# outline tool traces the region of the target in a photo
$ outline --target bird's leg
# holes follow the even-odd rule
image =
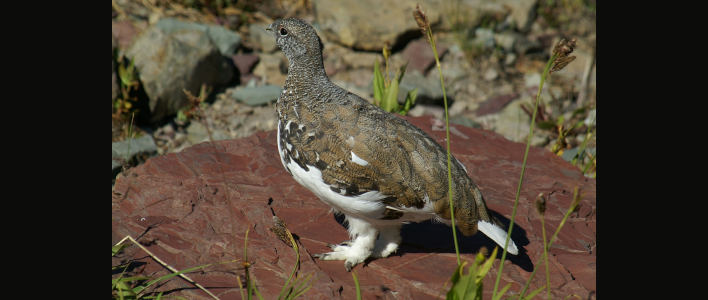
[[[401,225],[393,225],[380,228],[379,239],[376,241],[374,249],[372,251],[371,257],[380,258],[384,258],[395,252],[398,248],[401,242],[400,229],[401,231]]]
[[[337,245],[327,245],[335,251],[333,252],[318,254],[312,255],[323,260],[345,260],[345,268],[349,271],[356,265],[363,262],[365,260],[371,255],[378,235],[378,230],[369,223],[359,219],[347,216],[347,221],[349,226],[348,230],[351,237],[356,237],[350,245],[351,246]]]

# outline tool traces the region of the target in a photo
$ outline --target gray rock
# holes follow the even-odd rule
[[[416,104],[432,104],[443,98],[443,94],[440,82],[439,77],[435,76],[428,78],[425,77],[416,71],[407,72],[407,70],[399,86],[399,93],[396,100],[400,103],[404,103],[408,92],[418,87],[416,102]],[[395,74],[394,72],[391,76],[392,79]],[[370,90],[373,90],[373,83]]]
[[[219,50],[222,55],[227,56],[233,55],[240,46],[241,42],[241,37],[237,33],[216,25],[208,25],[190,22],[186,22],[171,18],[162,18],[154,25],[161,29],[165,33],[171,33],[177,30],[189,29],[192,30],[198,30],[206,33],[212,42]]]
[[[258,44],[263,52],[270,53],[278,49],[275,39],[272,34],[265,30],[269,24],[261,23],[255,23],[250,25],[249,26],[249,34],[252,40]]]
[[[513,101],[507,105],[498,113],[498,117],[494,126],[494,131],[503,135],[509,140],[518,142],[522,142],[528,135],[530,127],[530,118],[520,107],[521,103],[529,103],[532,99],[529,97],[524,97]]]
[[[440,119],[444,120],[444,108],[436,105],[417,104],[413,108],[409,110],[408,115],[415,117],[421,117],[419,116],[429,115],[435,117],[436,119]]]
[[[515,32],[503,32],[501,33],[495,34],[495,40],[498,45],[507,53],[515,53],[519,55],[523,55],[533,50],[539,50],[542,46],[540,42],[536,40],[532,41],[528,40],[525,35]]]
[[[457,116],[459,117],[450,118],[450,123],[452,123],[469,127],[474,128],[482,128],[481,124],[478,123],[473,120],[463,116]]]
[[[201,122],[191,122],[189,126],[186,128],[187,136],[188,141],[193,145],[206,141],[210,141],[209,135],[204,126]],[[228,134],[219,130],[211,129],[211,134],[214,141],[230,139],[233,138]]]
[[[124,164],[128,154],[131,156],[127,159],[132,159],[135,155],[144,154],[151,156],[157,153],[157,147],[151,135],[147,134],[139,138],[133,139],[129,142],[128,140],[116,142],[112,142],[112,158],[117,158],[112,161],[112,169],[114,172]]]
[[[416,3],[408,0],[398,0],[382,1],[376,0],[342,1],[316,0],[312,2],[316,12],[317,23],[324,33],[327,39],[352,48],[369,51],[381,51],[386,40],[394,43],[403,35],[409,32],[419,30],[417,24],[412,15]],[[432,26],[441,22],[441,8],[440,1],[432,0],[423,0],[418,2],[426,9],[427,16]]]
[[[573,147],[575,148],[568,149],[563,152],[562,157],[564,159],[569,162],[572,162],[573,158],[576,156],[580,149],[580,147]],[[586,153],[588,153],[591,155],[596,152],[596,148],[586,148]]]
[[[253,87],[248,87],[238,90],[234,91],[232,94],[232,98],[236,99],[250,106],[257,106],[264,105],[272,101],[276,101],[282,92],[284,88],[278,86],[272,85],[263,85],[265,86]]]
[[[363,68],[368,68],[373,70],[374,65],[377,59],[378,59],[380,66],[385,66],[384,62],[383,55],[379,53],[365,52],[350,52],[342,55],[343,62],[352,69]]]
[[[175,114],[179,109],[188,104],[188,99],[182,89],[186,89],[196,96],[201,85],[214,86],[227,83],[233,77],[233,69],[228,64],[204,31],[193,29],[184,29],[165,32],[160,27],[154,26],[147,29],[140,35],[136,37],[126,52],[126,56],[133,60],[138,71],[140,79],[149,99],[149,106],[153,122],[169,115]]]

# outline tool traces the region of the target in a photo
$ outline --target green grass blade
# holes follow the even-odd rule
[[[479,274],[478,279],[476,282],[479,284],[489,271],[493,265],[494,260],[496,257],[498,249],[499,248],[495,246],[495,247],[489,258],[483,263],[479,269]]]
[[[413,104],[415,104],[415,100],[417,96],[417,92],[419,88],[420,87],[416,87],[416,88],[408,92],[407,95],[404,105],[404,106],[399,113],[401,115],[406,115],[410,109]]]
[[[132,245],[133,244],[120,244],[122,245],[112,246],[112,256],[114,256],[118,253],[120,252],[125,248]]]
[[[123,278],[119,277],[120,278],[114,279],[112,280],[112,284],[116,284],[118,282],[123,281],[127,282],[134,281],[143,280],[147,280],[151,278],[149,277],[127,277]]]
[[[538,289],[528,294],[529,295],[524,298],[526,299],[533,299],[535,296],[546,288],[546,286],[543,286]]]
[[[362,298],[361,289],[356,272],[356,270],[352,270],[352,274],[355,285],[356,292],[357,294],[356,298],[357,300],[361,300]]]
[[[509,226],[506,240],[502,254],[502,257],[497,277],[493,291],[493,298],[497,293],[499,282],[500,282],[508,247],[511,234],[515,221],[515,217],[517,211],[520,193],[522,187],[528,155],[535,126],[535,122],[538,110],[538,105],[540,101],[540,94],[551,67],[553,63],[558,56],[554,54],[549,60],[542,75],[540,84],[539,85],[536,97],[535,105],[530,123],[530,129],[527,141],[526,148],[519,181],[516,194],[515,201]],[[532,276],[529,280],[534,277],[532,273]]]
[[[294,289],[293,296],[288,299],[294,299],[302,295],[308,291],[310,289],[311,289],[314,284],[314,282],[309,285],[304,285],[308,282],[309,282],[314,274],[314,272],[313,272],[305,279]],[[321,278],[321,276],[317,278]]]
[[[509,284],[508,284],[500,290],[497,296],[493,298],[493,300],[497,300],[501,299],[501,298],[507,291],[512,285],[510,282]]]
[[[254,284],[252,287],[254,292],[255,292],[257,296],[260,300],[264,300],[263,296],[262,296]]]
[[[398,75],[398,71],[396,78],[398,82],[399,85],[401,82],[405,72],[407,66],[409,61],[407,61],[405,65],[400,69],[400,75]]]
[[[379,67],[378,58],[375,63],[374,70],[373,86],[374,90],[374,97],[379,106],[383,100],[384,88],[384,80],[381,72]]]
[[[399,85],[397,80],[393,80],[390,85],[385,91],[383,100],[381,104],[381,108],[389,112],[393,113],[399,111],[399,105],[396,99],[399,89]],[[398,75],[398,72],[395,74]]]
[[[226,264],[229,263],[235,262],[238,260],[233,260],[229,261],[209,264],[204,265],[187,269],[182,271],[170,274],[151,281],[145,285],[134,288],[133,290],[136,294],[142,291],[151,285],[161,281],[164,280],[171,278],[178,275],[196,270],[202,268],[214,265]]]

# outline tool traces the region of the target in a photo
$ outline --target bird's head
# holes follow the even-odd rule
[[[271,32],[275,37],[277,43],[290,61],[297,60],[302,56],[317,57],[321,57],[323,45],[319,37],[313,27],[304,20],[293,18],[278,20],[269,25],[266,30]]]

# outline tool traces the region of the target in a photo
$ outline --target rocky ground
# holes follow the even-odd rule
[[[264,29],[273,19],[261,11],[249,12],[232,7],[224,9],[219,17],[205,9],[201,11],[162,1],[119,1],[114,4],[112,30],[115,58],[124,55],[134,61],[140,86],[133,108],[139,108],[135,123],[141,132],[151,135],[155,145],[147,148],[133,148],[132,166],[148,157],[179,151],[209,138],[202,122],[207,123],[215,140],[238,138],[276,128],[275,113],[272,108],[287,74],[287,59]],[[539,6],[538,1],[460,1],[459,15],[467,13],[467,21],[455,23],[447,12],[446,5],[455,1],[422,1],[433,23],[450,105],[450,116],[453,123],[495,131],[513,141],[526,141],[531,116],[521,108],[522,104],[532,104],[549,51],[561,38],[576,39],[579,45],[574,54],[578,58],[562,71],[550,76],[542,92],[543,114],[553,120],[564,117],[566,127],[585,118],[590,124],[594,115],[588,113],[595,103],[596,89],[596,33],[593,12],[576,12],[563,17],[575,19],[562,23],[544,15],[573,12],[572,8]],[[382,10],[397,8],[383,18],[369,14],[369,7],[377,6],[374,1],[342,7],[326,1],[306,1],[300,6],[285,1],[265,2],[261,8],[263,12],[293,11],[284,15],[304,18],[314,25],[325,43],[324,56],[327,73],[335,83],[369,100],[373,100],[373,66],[376,59],[383,63],[381,52],[385,40],[391,41],[394,52],[389,61],[391,72],[409,62],[399,95],[401,102],[408,90],[419,87],[417,103],[409,113],[413,116],[430,115],[441,120],[444,114],[441,88],[431,49],[418,33],[411,12],[416,1],[387,1]],[[202,84],[214,89],[202,107],[204,115],[193,118],[176,118],[179,110],[189,104],[182,88],[197,95]],[[537,130],[532,140],[533,146],[551,148],[558,136],[557,130]],[[113,120],[113,142],[125,141],[130,115],[124,112],[122,120]],[[575,130],[567,138],[567,149],[576,149],[585,138],[586,126]],[[122,99],[117,62],[113,61],[113,105]],[[126,157],[116,156],[114,151],[114,176]],[[584,114],[572,115],[580,107],[588,108]],[[455,24],[468,26],[461,30],[451,30]],[[587,146],[595,148],[594,137]]]
[[[531,112],[522,105],[532,106],[550,50],[562,39],[577,39],[578,47],[573,54],[578,59],[547,79],[541,95],[540,120],[563,125],[565,129],[577,123],[585,124],[568,132],[561,157],[570,162],[589,131],[593,133],[587,144],[592,153],[596,147],[595,121],[596,85],[596,44],[595,1],[481,0],[358,1],[292,0],[241,1],[231,6],[215,4],[210,1],[114,0],[112,15],[112,99],[113,185],[120,171],[142,164],[150,158],[183,151],[210,138],[216,141],[244,138],[256,133],[275,129],[277,122],[273,105],[281,90],[287,73],[287,59],[264,28],[276,18],[300,17],[313,24],[323,41],[325,68],[332,81],[369,101],[373,100],[372,82],[374,61],[383,62],[382,49],[386,40],[390,42],[393,53],[389,60],[389,73],[409,62],[398,99],[402,102],[407,91],[419,87],[418,98],[409,115],[444,119],[442,91],[432,52],[418,30],[412,12],[418,2],[425,8],[437,41],[452,123],[495,132],[512,142],[526,142]],[[558,129],[542,127],[534,132],[531,145],[550,151],[558,137]],[[190,111],[190,102],[183,89],[197,96],[203,86],[208,95],[198,111]],[[135,124],[128,152],[128,124]],[[584,176],[595,174],[593,166]],[[131,73],[128,60],[136,66]]]

